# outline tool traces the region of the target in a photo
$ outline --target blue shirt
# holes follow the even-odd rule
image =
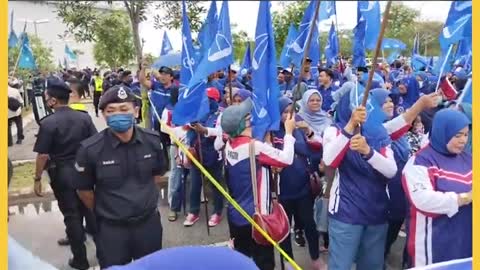
[[[167,88],[159,82],[155,80],[150,81],[152,84],[151,99],[154,106],[158,114],[161,115],[164,109],[167,107],[170,109],[173,108],[173,104],[171,98],[171,91],[175,88],[177,87],[172,84],[170,87]],[[157,121],[156,117],[153,117],[153,122],[156,123]],[[153,112],[152,110],[152,115],[154,115]]]
[[[331,107],[334,102],[332,95],[332,93],[336,91],[339,87],[333,84],[333,81],[328,88],[326,88],[322,85],[320,85],[318,89],[322,96],[322,109],[323,111],[327,111],[331,110]]]

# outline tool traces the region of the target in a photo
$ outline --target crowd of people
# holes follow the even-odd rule
[[[334,67],[316,66],[306,57],[301,70],[278,67],[280,128],[267,134],[263,141],[252,139],[252,97],[251,70],[233,67],[209,75],[205,94],[208,98],[209,111],[197,122],[177,127],[172,121],[174,109],[183,90],[179,83],[179,72],[167,66],[148,72],[144,64],[136,73],[123,69],[113,71],[87,70],[77,72],[68,70],[48,79],[45,94],[46,103],[55,113],[42,119],[34,150],[38,153],[35,177],[35,192],[42,195],[41,176],[44,169],[48,169],[53,190],[65,219],[67,237],[58,243],[71,246],[73,256],[70,265],[77,269],[88,269],[85,245],[85,231],[93,235],[101,269],[125,264],[162,249],[162,228],[157,207],[158,191],[154,182],[169,169],[168,184],[168,222],[177,222],[183,204],[188,203],[188,214],[182,222],[185,227],[194,226],[200,219],[202,202],[214,201],[207,225],[214,228],[226,218],[234,249],[251,258],[260,270],[275,270],[274,246],[259,242],[250,223],[230,204],[226,207],[224,196],[215,188],[206,191],[203,173],[174,142],[173,136],[186,146],[212,176],[224,186],[232,197],[250,216],[272,214],[278,202],[291,226],[292,236],[283,237],[280,246],[293,259],[292,240],[299,246],[306,246],[314,269],[348,270],[355,264],[358,270],[384,270],[387,257],[400,232],[406,235],[402,267],[413,267],[472,256],[472,211],[471,104],[456,103],[469,76],[461,65],[440,79],[440,87],[436,88],[438,77],[427,71],[414,71],[403,61],[369,67],[350,67],[347,58]],[[383,111],[384,123],[369,124],[370,107],[352,106],[356,84],[365,86],[371,68],[376,74],[369,93],[371,102]],[[92,97],[96,116],[103,115],[108,128],[98,133],[80,100],[86,97]],[[136,125],[142,122],[150,123],[145,129]],[[328,253],[328,261],[323,261],[320,253]],[[319,227],[319,219],[329,225]]]

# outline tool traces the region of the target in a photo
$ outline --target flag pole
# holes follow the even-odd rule
[[[232,87],[230,76],[231,68],[230,64],[228,67],[227,82],[228,82],[229,94],[230,104],[227,105],[231,105],[233,104]]]
[[[436,84],[435,91],[438,92],[438,88],[440,83],[443,72],[445,68],[446,64],[447,63],[453,47],[453,44],[450,45],[444,60],[440,69],[438,79]]]
[[[377,41],[373,59],[372,61],[374,66],[375,64],[376,66],[378,56],[379,56],[383,38],[388,22],[389,15],[392,2],[393,1],[389,0],[387,3],[386,9],[385,9],[380,32]],[[361,105],[364,106],[366,105],[368,99],[369,91],[372,85],[373,78],[375,70],[376,69],[373,65],[369,72],[369,75],[368,80],[366,86],[364,90],[364,93]]]
[[[299,77],[296,88],[293,92],[292,95],[295,91],[300,91],[301,77],[300,79],[301,73],[304,69],[305,65],[305,60],[309,51],[312,37],[313,35],[313,31],[315,28],[318,15],[319,11],[320,4],[320,0],[316,2],[316,3],[314,15],[310,24],[311,28],[310,26],[309,32],[307,38],[306,45],[304,48],[302,60],[299,75]],[[292,115],[295,109],[297,100],[294,97],[293,103],[291,115]]]
[[[335,25],[337,37],[338,53],[339,58],[339,62],[342,62],[342,58],[341,49],[340,38],[339,34],[338,17],[336,9],[336,1],[334,1],[335,7]],[[342,75],[344,71],[342,67],[343,67],[343,63],[341,63],[339,66],[340,70],[342,73]]]

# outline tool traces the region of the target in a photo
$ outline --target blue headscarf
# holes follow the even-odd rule
[[[396,108],[395,111],[398,114],[402,113],[409,108],[418,100],[420,96],[419,85],[414,76],[409,76],[401,79],[397,82],[397,87],[392,90],[392,96],[391,94],[392,99],[396,106],[403,107],[403,109]],[[407,89],[407,93],[403,94],[400,93],[398,87],[402,83]]]
[[[390,137],[387,131],[383,125],[379,123],[379,125],[372,128],[371,129],[370,125],[368,129],[362,126],[361,131],[362,135],[365,137],[367,142],[370,147],[378,151],[391,143]],[[335,124],[340,128],[343,129],[347,124],[350,119],[352,112],[350,98],[350,94],[344,94],[340,100],[336,108]],[[383,105],[388,94],[387,90],[384,91],[387,93],[383,93],[375,91],[372,96],[375,101]]]
[[[251,91],[244,89],[239,89],[235,94],[234,96],[240,96],[242,101],[246,100],[247,98],[251,97]]]
[[[315,133],[321,135],[325,129],[327,127],[331,125],[332,121],[328,114],[324,111],[320,110],[316,112],[310,111],[308,108],[308,101],[313,94],[317,94],[322,100],[322,96],[318,90],[313,89],[306,91],[303,95],[301,102],[301,108],[299,114],[308,124]]]
[[[286,97],[282,96],[284,97],[279,98],[279,109],[281,115],[289,105],[293,104],[293,102],[290,98]]]
[[[433,120],[431,133],[430,136],[430,144],[434,150],[445,155],[453,155],[447,150],[447,145],[452,138],[462,129],[470,125],[471,123],[465,114],[457,110],[451,109],[443,109],[436,113]]]

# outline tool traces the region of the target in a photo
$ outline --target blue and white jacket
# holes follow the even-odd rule
[[[255,213],[254,205],[249,155],[250,141],[253,140],[249,137],[240,136],[227,141],[225,148],[226,174],[226,180],[230,195],[235,199],[238,204],[251,216]],[[255,146],[257,185],[258,199],[257,203],[262,214],[267,214],[269,207],[270,192],[268,180],[268,170],[263,166],[271,166],[283,168],[292,164],[294,157],[294,148],[295,138],[291,135],[285,135],[283,150],[276,149],[268,144],[259,141],[255,141]],[[249,224],[247,220],[241,216],[233,206],[229,204],[228,209],[228,218],[230,222],[237,226],[244,226]]]

